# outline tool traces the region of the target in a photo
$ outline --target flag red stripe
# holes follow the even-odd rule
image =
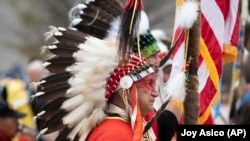
[[[172,56],[175,56],[176,53],[181,46],[182,42],[183,43],[185,39],[185,32],[180,38],[179,42],[177,42],[176,47],[173,52]],[[180,33],[181,33],[182,29],[181,27],[178,27],[175,32],[174,39],[174,41],[176,41]]]
[[[231,0],[216,0],[217,5],[220,9],[221,13],[223,14],[224,20],[225,21],[227,17],[229,10],[230,2],[229,1]]]
[[[234,26],[233,34],[232,35],[231,40],[231,44],[235,46],[237,46],[239,41],[239,36],[240,22],[239,23],[240,19],[239,13],[237,13],[236,22]]]
[[[200,115],[202,115],[206,110],[208,106],[208,104],[209,106],[211,102],[214,97],[215,93],[216,93],[216,89],[211,79],[210,78],[209,76],[206,82],[206,84],[203,90],[201,91],[200,96]]]
[[[201,35],[204,40],[204,41],[207,46],[208,51],[210,52],[210,56],[211,56],[217,69],[218,74],[220,75],[222,71],[222,50],[215,35],[214,34],[213,30],[210,27],[210,26],[205,18],[203,14],[201,14],[201,23],[202,21],[201,28]],[[200,59],[199,61],[201,61]]]

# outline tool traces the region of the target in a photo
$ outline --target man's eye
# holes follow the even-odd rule
[[[149,85],[153,85],[153,81],[149,81],[148,84]]]

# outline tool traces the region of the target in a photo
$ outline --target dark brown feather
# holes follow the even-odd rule
[[[67,126],[62,123],[62,119],[68,112],[61,110],[59,111],[53,116],[46,121],[44,123],[42,127],[44,130],[44,128],[48,128],[48,129],[45,134],[48,134],[62,129],[66,127]]]
[[[83,18],[83,22],[85,20],[84,16],[88,15],[90,18],[91,16],[93,20],[96,19],[108,24],[108,23],[114,19],[113,15],[112,15],[106,11],[101,8],[103,7],[98,7],[92,4],[89,4],[88,7],[83,10],[84,12],[82,13],[84,14],[80,16]]]
[[[57,43],[55,44],[51,44],[53,45],[57,46],[55,47],[57,48],[49,49],[51,53],[52,53],[60,57],[72,57],[72,54],[80,49],[76,46],[72,44],[64,43]]]
[[[59,73],[67,71],[65,69],[70,66],[74,64],[76,62],[74,58],[72,57],[56,57],[52,58],[45,61],[51,64],[47,66],[46,65],[46,69],[52,73]]]
[[[107,30],[108,29],[110,28],[110,24],[106,22],[104,22],[98,19],[95,19],[89,15],[84,15],[80,16],[83,17],[81,18],[85,20],[82,20],[80,24],[89,25],[87,26],[92,26]]]
[[[73,141],[79,141],[80,138],[81,137],[77,134]]]
[[[139,26],[140,16],[140,11],[135,11],[135,16],[134,20],[132,20],[133,16],[133,14],[132,10],[127,10],[129,11],[124,11],[124,12],[121,19],[121,24],[119,30],[118,36],[119,40],[119,45],[118,52],[120,57],[121,55],[121,60],[124,61],[128,60],[130,58],[127,56],[128,52],[132,51],[132,49],[134,46],[134,40],[137,34]],[[131,33],[130,30],[130,24],[132,21],[131,28]]]
[[[79,24],[74,27],[76,28],[80,31],[95,37],[100,39],[104,39],[102,38],[106,37],[107,33],[107,30],[105,29],[93,26],[90,26],[82,24]]]
[[[69,72],[61,72],[63,73],[52,74],[40,80],[40,82],[43,81],[47,81],[44,83],[40,84],[43,88],[50,87],[58,84],[59,83],[67,83],[68,79],[73,75]]]
[[[60,111],[60,108],[62,104],[66,99],[67,101],[67,98],[65,97],[60,97],[56,99],[51,101],[42,107],[40,111],[44,111],[46,112],[42,115],[37,117],[39,118],[48,119],[52,117],[54,113],[55,114],[59,109]]]
[[[93,4],[100,7],[109,13],[113,15],[113,17],[115,17],[121,15],[123,11],[123,6],[121,2],[122,1],[116,0],[95,0],[95,2]]]
[[[65,30],[67,31],[59,31],[64,35],[54,35],[54,36],[59,42],[64,43],[77,45],[81,43],[84,43],[86,40],[86,36],[89,36],[81,32],[75,30],[67,29]]]
[[[117,0],[96,0],[85,4],[87,7],[83,9],[82,13],[80,14],[82,21],[74,26],[77,30],[95,37],[102,39],[106,37],[110,28],[111,25],[110,25],[113,20],[117,17],[121,15],[123,10],[121,2]]]
[[[74,129],[70,128],[64,128],[62,132],[58,135],[55,141],[69,141],[69,139],[67,139],[68,134]]]
[[[96,17],[96,11],[99,11],[99,15],[98,13],[97,19],[102,21],[106,23],[107,23],[111,22],[114,18],[121,15],[123,11],[122,3],[120,1],[116,0],[96,0],[91,2],[85,5],[88,7],[84,9],[83,12],[87,14],[84,15],[88,15],[92,17]]]
[[[52,100],[56,99],[60,97],[64,97],[67,90],[68,88],[69,90],[70,86],[68,83],[60,83],[62,84],[58,83],[60,84],[51,87],[45,88],[47,89],[42,89],[41,93],[42,92],[44,92],[44,94],[37,97],[45,100]]]

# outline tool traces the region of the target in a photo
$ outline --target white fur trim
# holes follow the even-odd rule
[[[111,25],[111,27],[108,31],[108,38],[117,38],[118,37],[118,33],[121,22],[121,21],[120,17],[115,18],[113,21],[112,21],[110,25]]]
[[[170,97],[176,100],[183,102],[185,98],[186,94],[185,87],[185,74],[182,72],[174,78],[169,79],[169,81],[168,81],[166,86],[164,88],[166,93],[167,92],[170,96]]]
[[[198,3],[196,2],[190,1],[186,1],[184,4],[179,7],[178,12],[176,17],[176,21],[177,27],[180,26],[184,28],[188,28],[187,29],[191,28],[196,20],[197,20],[199,7],[198,8]]]
[[[147,14],[146,15],[145,11],[141,11],[141,18],[139,26],[139,33],[142,34],[146,34],[148,29],[149,29],[149,20]]]

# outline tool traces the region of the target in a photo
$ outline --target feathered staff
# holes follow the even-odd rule
[[[118,35],[119,41],[119,56],[121,56],[120,60],[126,60],[128,59],[126,55],[127,53],[128,52],[132,50],[132,47],[134,47],[134,40],[137,35],[139,26],[140,18],[140,13],[143,8],[143,5],[142,0],[127,0],[127,1],[124,7],[124,11],[121,18],[121,23],[119,31],[119,37]]]
[[[197,124],[199,115],[199,98],[198,87],[199,85],[197,72],[198,68],[198,61],[200,38],[200,20],[199,11],[192,11],[196,13],[192,13],[195,15],[198,14],[197,16],[197,20],[195,21],[190,29],[187,29],[186,42],[186,54],[185,52],[186,58],[185,56],[186,64],[185,68],[186,80],[186,96],[184,102],[184,118],[183,120],[184,124]],[[196,0],[196,1],[193,8],[197,6],[197,10],[199,9],[198,6],[199,0]],[[191,2],[190,4],[186,3],[187,4],[187,11],[189,7],[190,8],[188,5],[192,6]]]
[[[199,44],[200,34],[200,28],[199,5],[199,0],[187,0],[180,6],[177,13],[176,26],[185,30],[184,39],[184,58],[183,56],[184,61],[180,60],[175,60],[178,61],[183,62],[183,65],[176,62],[176,64],[172,64],[174,68],[176,66],[183,70],[174,70],[179,73],[177,73],[175,77],[170,78],[167,88],[168,92],[172,97],[179,94],[177,93],[182,93],[186,95],[184,101],[183,100],[184,111],[183,124],[197,124],[199,115],[199,98],[198,87],[199,85],[197,73],[198,67]],[[176,85],[179,86],[180,87],[176,87]]]

